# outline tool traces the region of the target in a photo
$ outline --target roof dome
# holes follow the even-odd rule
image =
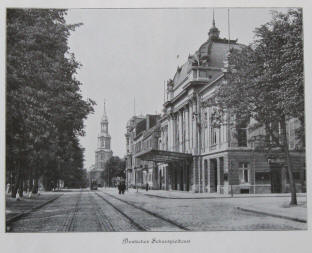
[[[219,29],[215,26],[214,11],[213,14],[213,21],[212,26],[209,31],[208,36],[209,34],[209,39],[212,40],[219,39],[220,32]]]

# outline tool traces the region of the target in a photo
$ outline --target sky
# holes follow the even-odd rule
[[[97,136],[100,130],[100,120],[103,113],[103,104],[105,98],[111,138],[111,147],[113,154],[123,158],[126,153],[125,133],[127,121],[134,115],[160,113],[162,109],[164,89],[164,82],[174,76],[176,69],[186,61],[189,54],[193,54],[208,38],[208,32],[212,25],[212,8],[206,8],[188,9],[182,8],[176,9],[70,9],[66,18],[67,24],[83,23],[69,38],[70,51],[74,53],[76,58],[82,65],[75,77],[82,82],[81,91],[84,98],[91,98],[96,102],[95,113],[90,115],[85,122],[86,135],[80,139],[80,143],[85,149],[85,157],[84,167],[89,168],[95,161],[95,151],[97,147]],[[271,14],[272,8],[230,8],[230,38],[247,45],[253,41],[255,28],[271,20]],[[228,37],[228,8],[214,8],[216,26],[220,31],[220,37]],[[286,9],[279,9],[280,12]]]

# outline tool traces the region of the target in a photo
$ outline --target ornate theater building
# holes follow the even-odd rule
[[[269,156],[256,148],[260,144],[255,136],[263,134],[263,128],[252,132],[248,131],[252,121],[240,125],[232,124],[230,114],[221,126],[215,127],[212,123],[212,115],[216,109],[209,102],[213,97],[214,91],[221,82],[226,82],[227,57],[231,48],[239,49],[244,46],[235,40],[221,39],[213,18],[213,23],[208,35],[208,40],[204,42],[194,54],[189,56],[186,62],[178,68],[173,78],[167,81],[166,98],[162,115],[152,128],[145,127],[139,134],[135,132],[142,119],[134,118],[129,121],[126,135],[128,156],[127,165],[128,186],[138,187],[139,172],[145,165],[138,162],[148,162],[147,170],[152,171],[150,183],[154,189],[173,190],[227,194],[231,193],[266,193],[289,192],[289,186],[285,159],[278,154]],[[305,157],[304,146],[295,139],[295,130],[299,123],[297,119],[290,119],[287,125],[290,152],[293,163],[293,174],[298,192],[305,191]]]

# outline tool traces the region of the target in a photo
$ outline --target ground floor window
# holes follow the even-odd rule
[[[296,183],[301,182],[300,172],[296,171],[297,172],[292,172],[293,178],[294,179]],[[289,182],[289,175],[287,170],[286,172],[286,178],[288,184]]]
[[[239,178],[240,184],[241,184],[249,183],[250,179],[249,181],[250,175],[248,174],[250,174],[248,166],[248,163],[243,162],[245,163],[240,163],[239,172]]]
[[[256,184],[270,184],[271,182],[270,172],[256,172],[255,176]]]

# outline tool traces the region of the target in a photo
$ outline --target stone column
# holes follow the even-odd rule
[[[188,104],[185,109],[185,151],[188,152],[189,152],[189,111]]]
[[[209,180],[210,188],[209,186],[210,192],[215,192],[215,177],[217,176],[215,172],[215,159],[210,159],[209,162]]]
[[[172,190],[173,189],[172,185],[173,187],[173,170],[171,162],[170,165],[169,163],[167,168],[168,184],[168,190]]]
[[[186,163],[187,162],[183,161],[183,190],[186,191],[187,189],[187,172]]]
[[[173,149],[174,141],[173,143],[174,137],[173,121],[173,115],[169,115],[168,133],[168,149],[169,151],[173,151]]]
[[[198,167],[198,157],[196,156],[194,157],[193,158],[192,164],[193,176],[193,184],[192,189],[193,187],[192,191],[195,192],[199,192],[199,188],[198,175],[199,174]]]
[[[185,109],[185,105],[183,108],[182,115],[182,126],[181,124],[182,131],[181,142],[182,146],[181,144],[182,148],[181,150],[184,154],[185,153],[186,145],[186,136],[185,125],[186,127],[185,120],[186,113]]]
[[[211,186],[210,179],[210,173],[211,175],[210,170],[211,168],[210,159],[207,159],[207,190],[210,194],[211,191],[210,186]]]
[[[216,159],[217,163],[217,176],[216,174],[217,178],[217,192],[220,193],[220,187],[221,183],[220,176],[221,178],[220,165],[220,159],[218,158]]]
[[[200,180],[199,176],[200,176],[199,170],[199,166],[198,147],[198,139],[197,122],[197,118],[195,114],[194,113],[197,111],[196,106],[196,101],[197,100],[193,99],[192,108],[192,113],[194,114],[194,117],[192,117],[192,137],[193,143],[192,152],[194,156],[193,159],[193,191],[198,192],[200,191]]]
[[[178,151],[181,152],[182,152],[182,132],[183,134],[182,128],[182,124],[183,112],[181,109],[178,113],[179,127],[179,147]]]

